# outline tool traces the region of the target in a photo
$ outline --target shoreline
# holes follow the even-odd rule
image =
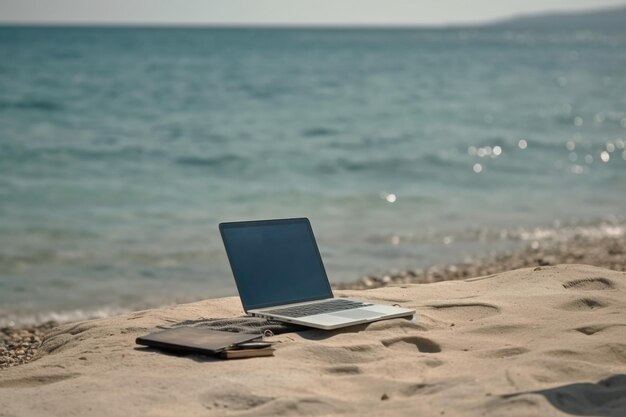
[[[618,271],[626,271],[626,235],[595,237],[580,234],[566,240],[544,243],[543,246],[535,247],[531,244],[524,249],[514,252],[483,257],[470,262],[456,263],[445,265],[435,265],[423,269],[384,274],[380,276],[366,276],[352,283],[333,284],[333,290],[363,290],[401,284],[425,284],[443,281],[460,280],[499,273],[522,268],[551,266],[561,264],[585,264]],[[34,359],[47,331],[63,323],[49,321],[44,323],[28,326],[0,327],[0,369],[27,363]]]
[[[334,289],[340,290],[347,289],[365,289],[382,287],[395,284],[424,284],[443,281],[458,280],[490,275],[497,273],[528,267],[551,266],[561,264],[582,264],[595,266],[618,271],[626,271],[626,235],[606,236],[599,237],[578,234],[566,240],[544,242],[540,245],[530,244],[519,250],[476,258],[470,262],[451,263],[446,265],[433,265],[427,268],[388,273],[380,275],[371,275],[363,277],[356,282],[332,285]]]

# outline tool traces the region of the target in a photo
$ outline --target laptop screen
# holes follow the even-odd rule
[[[246,310],[334,297],[333,296],[308,218],[226,223],[220,224],[220,230],[244,309]]]

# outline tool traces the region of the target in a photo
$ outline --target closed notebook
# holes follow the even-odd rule
[[[250,349],[226,349],[220,353],[220,357],[224,359],[237,359],[259,357],[274,356],[274,348],[268,347],[270,348]]]
[[[176,351],[191,352],[195,352],[207,354],[216,354],[231,346],[261,338],[262,336],[258,334],[250,334],[221,331],[200,328],[186,327],[178,327],[148,334],[148,335],[137,338],[136,343],[141,345]]]

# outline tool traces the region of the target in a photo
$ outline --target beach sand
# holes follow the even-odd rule
[[[118,415],[130,416],[209,415],[221,416],[322,415],[394,416],[399,415],[453,415],[522,416],[572,415],[626,416],[626,273],[582,265],[561,265],[521,269],[477,278],[428,284],[404,284],[368,290],[339,290],[336,295],[355,297],[414,308],[417,312],[413,320],[397,319],[333,331],[310,330],[273,336],[276,348],[274,357],[224,361],[199,355],[177,356],[137,346],[134,339],[158,327],[193,319],[234,317],[243,314],[237,297],[210,300],[59,326],[47,334],[33,362],[0,370],[0,416],[78,415],[83,416]]]

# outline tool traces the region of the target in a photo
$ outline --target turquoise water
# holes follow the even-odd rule
[[[624,234],[626,196],[626,32],[531,31],[498,29],[396,30],[111,29],[0,28],[0,323],[79,318],[181,301],[236,294],[217,228],[218,221],[301,216],[310,216],[332,282],[352,281],[365,274],[450,262],[577,233]]]

